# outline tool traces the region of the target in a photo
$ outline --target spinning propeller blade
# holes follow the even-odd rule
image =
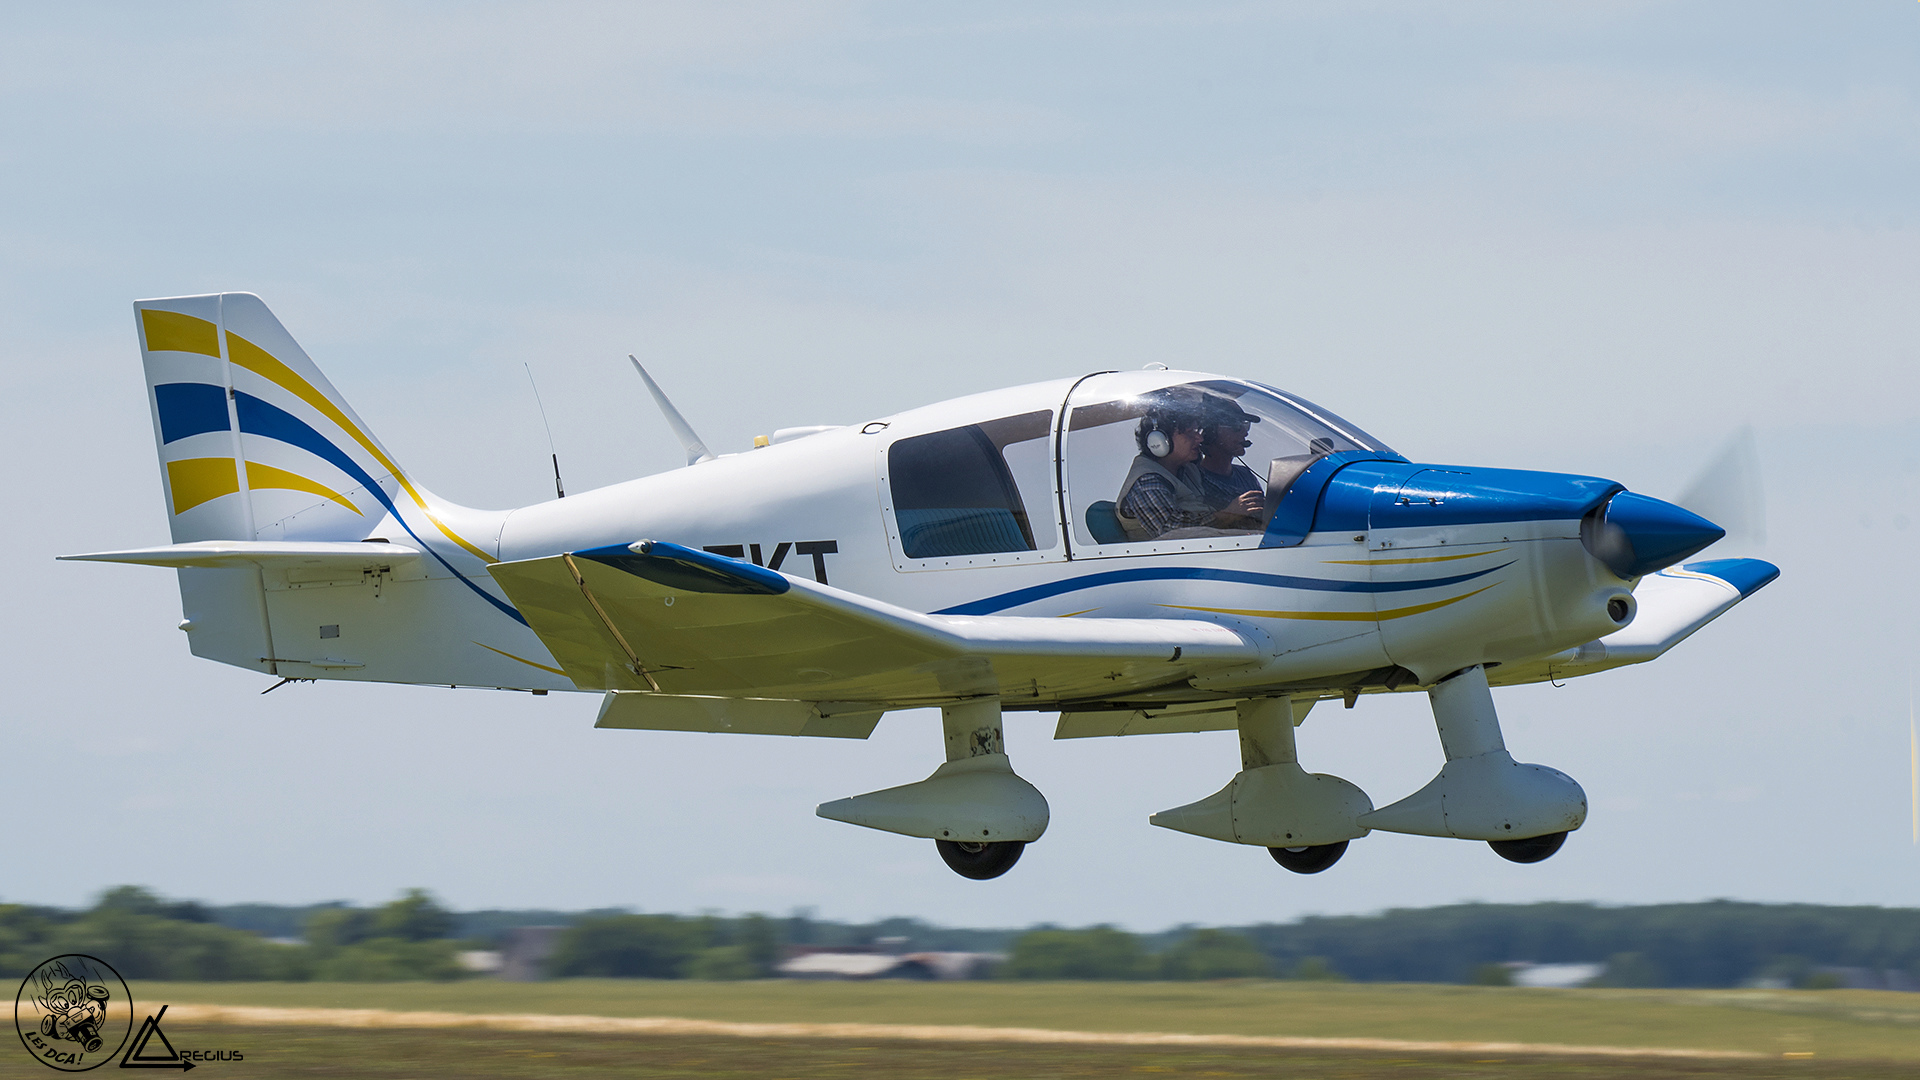
[[[1752,427],[1743,427],[1732,436],[1715,457],[1706,464],[1674,502],[1726,529],[1728,547],[1750,548],[1765,544],[1765,497],[1756,439]]]

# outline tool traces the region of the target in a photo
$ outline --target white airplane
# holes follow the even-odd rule
[[[1333,413],[1260,382],[1172,369],[1108,372],[993,391],[846,426],[781,430],[744,453],[712,455],[649,378],[646,382],[690,452],[686,468],[507,511],[470,510],[430,494],[388,453],[257,296],[234,293],[141,301],[134,305],[173,531],[171,545],[65,557],[177,568],[191,652],[286,680],[334,679],[603,694],[597,727],[865,739],[887,711],[939,707],[946,759],[924,780],[820,805],[819,816],[929,840],[963,877],[1000,876],[1049,823],[1046,798],[1013,771],[1002,734],[1004,711],[1059,712],[1055,739],[1224,730],[1240,732],[1241,768],[1218,793],[1151,816],[1152,825],[1265,849],[1289,871],[1319,873],[1371,830],[1481,840],[1516,863],[1546,859],[1587,816],[1583,789],[1556,769],[1516,762],[1505,746],[1489,688],[1580,676],[1653,659],[1775,578],[1777,568],[1752,558],[1685,562],[1724,533],[1694,513],[1591,476],[1415,464]],[[1431,783],[1383,807],[1350,782],[1301,768],[1293,732],[1317,703],[1414,690],[1428,693],[1445,760]]]

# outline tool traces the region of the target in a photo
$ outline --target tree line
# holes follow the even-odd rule
[[[638,914],[622,910],[453,912],[419,889],[381,905],[212,905],[164,899],[137,887],[121,886],[82,910],[0,904],[0,970],[26,971],[49,956],[75,951],[106,958],[129,979],[369,981],[464,978],[461,952],[497,949],[515,927],[562,926],[545,973],[551,976],[728,979],[767,977],[790,946],[845,947],[888,941],[898,951],[972,951],[1004,954],[998,976],[1019,979],[1165,979],[1276,978],[1427,982],[1503,982],[1512,963],[1603,962],[1602,985],[1724,987],[1765,979],[1805,986],[1822,985],[1822,967],[1899,969],[1920,977],[1920,909],[1714,902],[1620,907],[1576,903],[1468,904],[1227,928],[1182,927],[1140,935],[1114,927],[1001,929],[948,928],[902,917],[861,924],[818,920],[805,910],[783,917]]]

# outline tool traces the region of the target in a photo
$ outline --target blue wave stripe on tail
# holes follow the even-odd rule
[[[503,613],[524,625],[528,625],[526,620],[515,608],[493,596],[455,568],[414,530],[381,485],[335,444],[298,418],[259,398],[236,390],[235,399],[242,432],[276,440],[301,448],[333,464],[358,482],[378,500],[424,550],[477,595]]]

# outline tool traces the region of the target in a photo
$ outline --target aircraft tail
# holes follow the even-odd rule
[[[377,440],[259,298],[245,292],[137,301],[136,316],[174,543],[208,540],[354,540],[367,536],[395,499],[419,494]]]
[[[483,568],[495,557],[462,534],[487,535],[481,513],[438,502],[411,480],[259,298],[243,292],[137,301],[136,316],[173,543],[229,541],[295,551],[372,538],[425,551],[419,576],[455,578],[478,599],[517,620],[517,613],[490,593]],[[315,555],[312,566],[224,567],[193,557],[160,564],[179,566],[184,611],[195,654],[269,672],[278,672],[274,623],[292,619],[311,577],[327,578],[331,564]],[[337,577],[370,581],[349,557]],[[318,624],[331,625],[341,616],[322,613]],[[400,614],[387,604],[389,623]],[[296,624],[311,621],[303,610]]]

